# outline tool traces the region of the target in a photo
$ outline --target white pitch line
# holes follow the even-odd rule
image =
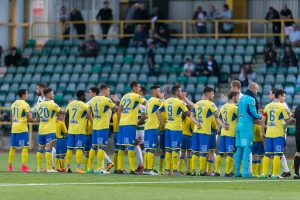
[[[198,183],[249,183],[254,182],[252,183],[263,182],[295,182],[295,180],[281,180],[283,181],[277,180],[238,180],[232,181],[228,180],[214,181],[202,181],[198,180],[200,181],[167,181],[161,182],[157,181],[153,182],[98,182],[82,183],[78,182],[72,183],[28,183],[21,184],[23,183],[17,184],[11,183],[3,184],[5,183],[0,184],[0,187],[17,187],[36,186],[54,186],[73,185],[126,185],[145,184],[179,184]]]

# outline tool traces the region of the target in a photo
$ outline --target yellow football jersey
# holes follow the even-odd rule
[[[266,114],[267,118],[267,124],[266,129],[267,127],[266,137],[268,137],[272,138],[284,136],[285,132],[284,127],[284,121],[288,119],[289,117],[289,115],[285,107],[282,103],[278,102],[274,102],[270,103],[265,107],[264,112]]]
[[[253,127],[254,133],[254,142],[261,142],[262,140],[262,134],[261,125],[259,124],[254,124],[254,129]]]
[[[67,129],[65,123],[63,121],[57,120],[56,127],[56,138],[66,138],[67,136]]]
[[[226,136],[235,137],[236,133],[236,128],[238,116],[238,106],[232,103],[227,103],[221,107],[220,112],[218,117],[222,120],[225,125],[229,125],[228,131],[224,128],[221,129],[221,134],[222,136]]]
[[[191,117],[186,116],[184,120],[183,119],[182,130],[183,135],[192,136],[192,135],[194,128],[195,125],[190,118]]]
[[[212,130],[217,131],[218,129],[218,127],[217,123],[216,118],[213,117],[212,120]]]
[[[56,124],[57,114],[60,110],[60,108],[57,104],[52,101],[43,101],[38,104],[36,108],[40,121],[39,126],[39,134],[43,135],[52,133],[56,133]]]
[[[199,128],[196,126],[195,125],[194,131],[195,133],[210,134],[211,134],[212,124],[213,123],[212,121],[214,117],[214,113],[217,112],[217,108],[214,103],[208,100],[199,100],[195,105],[192,111],[194,114],[195,112],[196,120],[201,123],[201,128]]]
[[[119,128],[118,115],[116,111],[113,115],[113,131],[114,133],[118,133],[119,132]]]
[[[182,131],[182,115],[183,113],[188,111],[187,107],[186,106],[182,101],[177,98],[171,97],[164,101],[162,106],[159,108],[161,112],[166,111],[167,118],[166,129],[172,130],[175,131]]]
[[[116,106],[112,101],[112,100],[104,96],[95,96],[90,102],[90,108],[88,108],[92,111],[93,117],[93,130],[98,130],[109,129],[109,126],[111,115],[110,109],[114,108]]]
[[[159,125],[159,121],[156,112],[163,103],[163,101],[157,98],[153,97],[151,97],[147,103],[146,110],[147,116],[148,118],[145,125],[145,130],[154,129],[158,129]]]
[[[164,110],[162,113],[161,111],[161,117],[163,122],[166,123],[167,121],[167,114]],[[161,126],[163,125],[160,123],[159,124],[159,129],[160,131],[164,131],[165,130],[165,126]]]
[[[69,120],[68,133],[71,134],[86,134],[86,130],[87,122],[86,124],[87,117],[88,107],[84,102],[76,100],[73,100],[73,101],[69,103],[66,109],[69,114]]]
[[[12,127],[11,132],[13,133],[17,133],[28,132],[28,130],[27,119],[26,114],[30,112],[30,108],[26,101],[22,100],[16,100],[11,106],[12,123]]]
[[[122,111],[119,125],[121,126],[132,125],[136,126],[138,122],[138,118],[139,104],[143,104],[147,101],[139,95],[135,93],[129,93],[125,95],[124,95],[121,100],[121,106],[123,109],[123,113]]]

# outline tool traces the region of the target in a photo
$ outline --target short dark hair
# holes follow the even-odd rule
[[[239,92],[234,91],[230,91],[232,92],[229,92],[228,96],[229,100],[238,95],[239,95]]]
[[[47,85],[44,83],[38,83],[37,86],[43,88],[47,88]]]
[[[76,92],[76,97],[79,98],[80,98],[80,97],[85,95],[85,91],[84,90],[80,90]]]
[[[214,92],[214,89],[211,87],[207,87],[209,86],[205,87],[203,92],[205,93]]]
[[[52,92],[53,90],[50,88],[45,88],[43,91],[44,95],[46,95]]]
[[[18,91],[18,96],[21,97],[27,93],[27,90],[25,89],[21,89],[19,90]]]
[[[276,88],[272,88],[271,91],[271,93],[275,95],[275,94],[277,90]]]
[[[145,86],[141,86],[141,93],[145,96],[147,92],[147,90]]]
[[[281,89],[277,89],[275,93],[275,98],[279,98],[277,97],[282,96],[287,93],[285,91]]]
[[[152,85],[154,86],[151,86],[150,90],[152,91],[153,90],[160,88],[160,86],[156,85]]]
[[[97,96],[98,95],[100,94],[100,91],[98,87],[91,87],[90,89],[94,94],[95,92]]]
[[[101,84],[100,87],[100,91],[106,89],[110,88],[109,87],[107,84]]]
[[[137,86],[138,86],[139,83],[136,81],[132,81],[130,84],[130,88],[132,89]]]
[[[226,9],[229,9],[229,5],[225,4],[224,5],[223,7]]]
[[[108,1],[104,1],[103,4],[109,4],[109,2]]]
[[[172,88],[172,94],[175,95],[176,93],[181,87],[180,85],[174,85]]]

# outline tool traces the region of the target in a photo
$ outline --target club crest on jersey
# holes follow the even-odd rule
[[[282,152],[282,150],[281,145],[276,145],[276,151],[278,152]]]
[[[243,145],[247,145],[248,141],[247,139],[242,139],[241,144]]]

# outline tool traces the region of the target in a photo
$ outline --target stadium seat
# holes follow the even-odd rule
[[[22,74],[16,74],[13,79],[14,82],[17,83],[21,83],[22,81]],[[12,81],[11,80],[11,82],[12,82]]]
[[[53,73],[63,73],[64,68],[63,65],[59,64],[58,66],[57,64],[54,68]]]
[[[270,74],[267,74],[265,78],[265,84],[274,84],[275,82],[275,80],[274,75]]]
[[[51,78],[51,83],[59,83],[60,81],[60,74],[53,74]]]
[[[73,73],[70,77],[69,83],[78,83],[79,77],[80,77],[78,73]]]
[[[245,51],[244,46],[236,46],[235,53],[235,55],[244,55],[245,53]]]
[[[215,54],[218,55],[224,55],[225,51],[224,47],[222,46],[217,46],[216,49]]]

